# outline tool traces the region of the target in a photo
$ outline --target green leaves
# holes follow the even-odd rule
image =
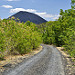
[[[61,15],[57,21],[50,21],[44,24],[40,24],[42,25],[39,27],[43,27],[39,29],[41,29],[42,33],[42,38],[44,43],[47,44],[53,44],[59,46],[64,46],[65,47],[65,51],[66,49],[68,53],[73,57],[75,57],[75,10],[74,9],[70,9],[63,11],[61,8],[60,12],[60,16]],[[75,1],[73,0],[72,3],[75,3]]]
[[[28,21],[25,23],[19,23],[14,21],[13,19],[9,20],[4,19],[0,21],[0,56],[1,58],[4,54],[5,55],[9,53],[13,53],[18,52],[20,54],[28,53],[29,52],[33,49],[38,47],[42,41],[41,38],[41,34],[39,33],[37,28],[36,25]]]

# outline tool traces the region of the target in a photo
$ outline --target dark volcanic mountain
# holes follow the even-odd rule
[[[46,20],[35,14],[29,12],[21,11],[17,13],[11,16],[10,18],[13,16],[17,19],[18,18],[20,22],[24,22],[28,21],[32,22],[36,24],[40,24],[48,21],[46,21]]]

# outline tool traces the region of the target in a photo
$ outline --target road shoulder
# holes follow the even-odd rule
[[[6,60],[0,61],[0,75],[3,73],[1,72],[3,72],[12,68],[13,68],[22,62],[26,59],[30,58],[35,55],[42,51],[42,48],[44,47],[40,46],[38,48],[34,50],[30,53],[22,55],[17,55],[13,56],[15,55],[10,56],[6,56],[5,59]]]
[[[75,75],[75,61],[72,61],[73,58],[69,57],[71,56],[65,52],[63,47],[56,47],[62,55],[64,66],[65,71],[66,75]]]

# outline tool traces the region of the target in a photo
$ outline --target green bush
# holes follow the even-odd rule
[[[73,57],[75,57],[75,10],[74,9],[70,9],[63,11],[61,8],[60,12],[60,16],[61,15],[57,21],[50,21],[45,24],[45,27],[42,23],[40,27],[40,32],[42,32],[42,38],[44,43],[47,44],[53,44],[57,46],[64,46],[66,51]]]
[[[0,21],[0,57],[2,57],[6,55],[6,54],[10,54],[14,52],[14,51],[19,53],[20,54],[28,53],[29,52],[33,49],[38,47],[42,41],[41,38],[41,34],[39,33],[37,28],[36,25],[28,21],[25,23],[16,22],[12,19],[8,20],[5,19],[1,20]]]

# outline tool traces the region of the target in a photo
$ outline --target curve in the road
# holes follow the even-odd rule
[[[64,70],[64,68],[62,62],[61,54],[60,53],[55,47],[47,45],[41,45],[43,46],[43,50],[39,53],[33,57],[24,62],[22,62],[24,63],[17,66],[17,67],[10,71],[4,73],[3,75],[65,75]]]

